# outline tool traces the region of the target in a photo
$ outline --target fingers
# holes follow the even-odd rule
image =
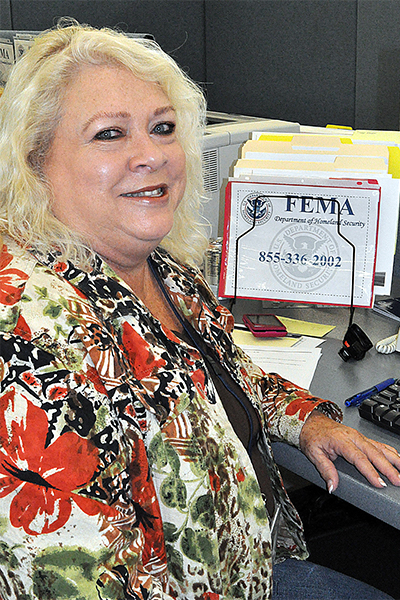
[[[394,448],[365,438],[363,441],[363,446],[360,450],[362,456],[355,465],[371,482],[378,487],[384,487],[386,484],[378,474],[385,475],[393,485],[400,486],[400,474],[398,470],[400,467],[400,456]],[[378,486],[376,483],[378,480]]]
[[[400,469],[400,455],[398,451],[393,447],[383,443],[377,442],[374,440],[369,439],[368,441],[374,445],[377,449],[381,451],[389,462],[399,469]]]
[[[325,481],[328,492],[331,493],[337,489],[339,482],[339,476],[336,468],[334,464],[330,458],[325,455],[322,451],[311,454],[307,453],[308,458],[315,466],[324,480]]]
[[[386,484],[367,456],[354,444],[352,446],[347,443],[342,452],[340,441],[335,453],[330,452],[329,456],[320,448],[313,448],[311,453],[309,447],[306,453],[307,456],[316,467],[327,486],[327,490],[331,493],[336,490],[339,482],[339,478],[336,467],[332,461],[339,455],[343,457],[348,462],[354,465],[369,482],[376,487],[383,488]]]
[[[302,450],[316,467],[325,481],[329,492],[336,490],[339,480],[338,474],[333,462],[338,456],[342,456],[345,460],[354,465],[371,484],[378,488],[382,488],[387,485],[382,476],[386,477],[393,485],[400,486],[400,455],[394,448],[367,438],[356,430],[330,420],[317,416],[307,423],[300,445]]]
[[[372,451],[366,448],[362,450],[357,446],[352,447],[354,448],[345,449],[342,455],[349,463],[353,464],[366,479],[373,485],[378,488],[386,487],[386,484],[379,473],[390,475],[393,479],[393,483],[396,482],[396,485],[400,485],[400,479],[397,478],[398,473],[385,458],[382,453],[375,449]]]
[[[347,431],[343,431],[344,437],[338,434],[333,442],[333,448],[336,454],[341,456],[350,463],[354,465],[367,480],[373,485],[378,488],[384,488],[386,484],[381,475],[385,475],[393,485],[400,486],[400,472],[396,469],[400,467],[399,455],[394,449],[374,441],[370,440],[361,434],[346,427]]]

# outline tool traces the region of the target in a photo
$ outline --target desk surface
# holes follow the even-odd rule
[[[393,434],[361,418],[356,407],[344,407],[344,399],[389,377],[400,378],[400,353],[396,352],[389,355],[378,354],[374,347],[366,355],[363,360],[344,362],[338,355],[349,320],[349,309],[334,307],[289,306],[272,304],[267,308],[261,301],[238,299],[233,311],[238,321],[244,312],[272,312],[279,315],[321,323],[336,325],[335,329],[329,333],[322,345],[322,355],[309,390],[317,396],[335,401],[343,409],[344,423],[357,429],[370,438],[392,445],[400,452],[400,435]],[[382,490],[374,489],[357,470],[343,459],[339,458],[334,462],[339,472],[340,480],[336,495],[395,527],[400,529],[400,489],[388,483],[388,487]],[[274,453],[277,463],[325,489],[325,483],[315,468],[299,450],[283,443],[273,443]],[[378,341],[396,333],[400,323],[367,309],[356,309],[353,321],[362,328],[374,344]]]

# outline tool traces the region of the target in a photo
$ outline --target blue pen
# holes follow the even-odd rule
[[[377,384],[371,388],[363,391],[345,400],[345,406],[357,406],[363,402],[364,400],[385,389],[394,383],[395,383],[395,379],[391,378]]]

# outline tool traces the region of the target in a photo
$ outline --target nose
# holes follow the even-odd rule
[[[132,140],[132,143],[130,147],[130,156],[128,162],[129,169],[134,172],[143,170],[156,171],[160,169],[167,161],[167,156],[162,145],[151,137],[150,135],[143,135],[138,139]]]

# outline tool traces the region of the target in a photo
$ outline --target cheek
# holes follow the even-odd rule
[[[94,156],[87,153],[76,153],[66,165],[65,174],[69,177],[70,183],[78,188],[84,188],[91,187],[102,188],[113,183],[119,172],[120,160],[116,160],[109,156]]]
[[[117,175],[119,170],[117,166],[118,163],[110,161],[102,161],[104,162],[88,165],[88,174],[90,173],[92,179],[96,182],[101,186],[106,185],[113,182]]]

